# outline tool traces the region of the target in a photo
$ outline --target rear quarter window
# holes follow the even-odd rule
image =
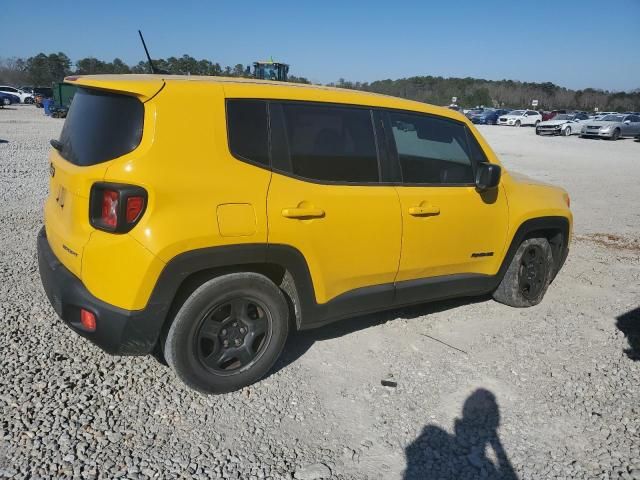
[[[61,144],[60,153],[63,158],[76,165],[85,166],[93,165],[114,159],[135,150],[140,143],[143,131],[144,111],[144,106],[137,98],[128,95],[109,93],[91,89],[81,88],[76,93],[72,102],[59,139]]]
[[[231,153],[237,158],[257,163],[263,166],[269,166],[268,120],[266,102],[261,100],[231,99],[227,101],[227,114],[228,142]]]

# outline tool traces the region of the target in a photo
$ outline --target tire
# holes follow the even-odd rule
[[[566,136],[571,136],[571,127],[566,127],[564,131],[563,130],[563,135]]]
[[[519,120],[517,120],[514,125],[516,126],[514,127],[520,127],[521,125],[521,121]]]
[[[31,97],[27,97],[26,99],[25,97],[24,103],[27,104],[32,104],[34,103],[34,99]]]
[[[11,105],[11,100],[9,100],[9,98],[4,97],[2,100],[4,106],[8,106]]]
[[[204,283],[193,292],[179,309],[167,334],[164,345],[164,356],[168,364],[186,385],[203,393],[224,393],[233,391],[254,383],[267,374],[279,356],[285,344],[289,326],[289,308],[282,291],[265,276],[254,273],[234,273],[215,278]]]
[[[531,238],[522,242],[512,260],[500,284],[493,294],[493,298],[499,302],[514,307],[522,308],[537,305],[542,299],[553,277],[554,262],[551,248],[547,240],[543,238]]]
[[[535,131],[536,135],[540,135],[540,132],[538,128],[537,127]]]
[[[540,122],[540,120],[536,120],[535,125],[533,125],[537,128]]]
[[[619,139],[620,137],[620,131],[619,129],[615,129],[611,137],[610,136],[610,140],[615,141]]]

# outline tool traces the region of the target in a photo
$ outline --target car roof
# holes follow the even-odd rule
[[[121,91],[135,94],[146,101],[151,98],[165,86],[173,88],[184,88],[201,87],[209,85],[223,88],[225,96],[229,98],[261,98],[279,100],[298,100],[357,105],[408,110],[431,113],[468,123],[467,117],[456,111],[448,108],[376,93],[318,85],[304,84],[247,78],[206,76],[130,74],[126,75],[99,75],[73,76],[65,78],[65,83],[114,91]]]

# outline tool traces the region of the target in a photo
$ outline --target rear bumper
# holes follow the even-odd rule
[[[48,298],[59,317],[74,331],[92,342],[108,353],[119,355],[140,355],[150,353],[156,344],[167,308],[149,307],[145,309],[133,311],[125,310],[103,302],[91,294],[77,277],[70,272],[57,258],[49,245],[44,228],[41,228],[37,240],[39,272],[43,286]],[[88,309],[95,314],[97,329],[93,332],[87,331],[80,323],[80,308]]]

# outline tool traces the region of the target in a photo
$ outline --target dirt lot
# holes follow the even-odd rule
[[[38,278],[35,244],[48,177],[48,139],[57,137],[63,121],[43,117],[33,106],[0,110],[0,438],[0,478],[69,477],[303,479],[629,478],[640,479],[640,360],[622,331],[640,323],[640,144],[627,139],[616,142],[557,137],[538,138],[530,128],[486,127],[480,129],[508,168],[568,188],[575,216],[575,237],[568,260],[540,306],[520,311],[485,298],[445,302],[353,319],[291,337],[283,359],[266,379],[244,390],[224,396],[203,396],[184,388],[171,371],[150,358],[109,357],[62,325],[46,300]],[[397,387],[381,386],[382,379],[397,382]]]

